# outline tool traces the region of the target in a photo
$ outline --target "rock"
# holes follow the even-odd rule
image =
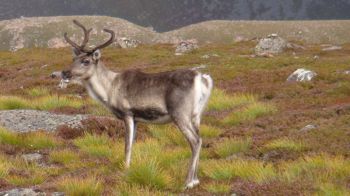
[[[331,51],[340,50],[343,48],[340,46],[331,46],[329,47],[323,48],[322,51]]]
[[[21,132],[26,132],[39,130],[52,131],[56,130],[60,125],[66,125],[72,128],[81,128],[82,126],[81,121],[88,118],[88,115],[71,115],[55,114],[44,111],[30,110],[4,110],[0,112],[0,126],[4,127],[12,131]]]
[[[207,59],[213,57],[219,57],[219,55],[217,54],[207,54],[200,57],[203,59]]]
[[[131,39],[132,38],[121,37],[123,38],[119,38],[118,37],[117,42],[121,48],[136,48],[141,42],[137,40]]]
[[[44,156],[38,153],[31,153],[29,154],[23,154],[21,157],[27,162],[39,162],[43,157]]]
[[[8,191],[0,192],[0,196],[46,196],[46,194],[45,193],[36,191],[32,189],[26,188],[15,188],[17,189],[13,189]]]
[[[52,78],[61,78],[62,77],[61,73],[62,74],[60,71],[56,71],[50,74],[51,79]]]
[[[284,51],[284,50],[287,46],[287,41],[280,37],[276,34],[271,34],[265,38],[261,39],[255,48],[255,53],[259,56],[269,54],[278,54]]]
[[[308,70],[301,68],[302,69],[298,69],[294,72],[287,78],[287,82],[301,82],[310,81],[316,76],[317,76],[316,72]]]
[[[54,192],[50,195],[53,196],[65,196],[65,193],[61,192]]]
[[[275,150],[271,150],[273,151],[270,151],[264,154],[262,158],[262,160],[266,162],[272,159],[280,157],[280,153]]]
[[[299,131],[303,132],[306,132],[312,130],[317,129],[317,126],[315,125],[310,124],[308,125],[307,125]]]
[[[250,40],[241,35],[237,35],[234,39],[234,40],[235,43],[242,42]]]
[[[303,46],[298,44],[292,43],[287,43],[286,47],[287,45],[287,48],[292,49],[299,49],[303,50],[307,49]]]
[[[198,45],[196,40],[186,40],[188,41],[183,41],[177,44],[176,46],[175,55],[184,55],[182,54],[190,52],[198,48]]]
[[[313,58],[314,60],[318,60],[320,57],[317,55],[316,54]]]
[[[350,70],[347,70],[343,72],[344,74],[349,75],[350,74]]]

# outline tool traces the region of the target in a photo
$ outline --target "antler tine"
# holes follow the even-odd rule
[[[83,25],[79,22],[77,20],[73,20],[73,23],[77,25],[78,26],[83,29],[84,35],[84,39],[80,47],[83,52],[84,50],[84,49],[86,45],[89,40],[89,35],[92,29],[91,28],[87,30],[84,25]]]
[[[107,29],[103,29],[103,30],[111,35],[110,39],[106,42],[105,43],[98,46],[93,49],[92,50],[92,51],[96,51],[96,50],[104,48],[108,46],[113,43],[114,39],[115,39],[115,35],[114,31]]]
[[[80,51],[81,50],[80,46],[76,44],[76,43],[69,39],[67,33],[64,33],[64,37],[67,43],[68,43],[73,47]]]

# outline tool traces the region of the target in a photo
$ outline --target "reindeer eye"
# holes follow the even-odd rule
[[[85,65],[89,65],[90,64],[90,60],[89,59],[86,59],[82,60],[82,63]]]

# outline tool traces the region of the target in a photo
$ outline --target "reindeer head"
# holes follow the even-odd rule
[[[70,68],[62,72],[62,79],[67,83],[70,81],[81,84],[83,80],[87,80],[95,73],[97,68],[98,68],[99,62],[101,55],[100,49],[104,48],[113,43],[115,36],[114,32],[112,30],[104,29],[104,31],[110,34],[110,39],[106,42],[98,46],[91,49],[86,49],[85,47],[89,40],[89,35],[92,29],[86,29],[82,24],[75,20],[73,20],[74,24],[81,28],[84,33],[84,38],[80,46],[67,37],[67,33],[64,34],[65,39],[73,48],[73,63],[68,67]]]

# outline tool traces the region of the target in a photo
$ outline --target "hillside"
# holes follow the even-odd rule
[[[147,27],[152,27],[158,31],[167,31],[188,25],[204,21],[213,20],[307,20],[330,19],[349,19],[350,0],[295,0],[291,1],[273,0],[218,0],[214,1],[192,0],[175,1],[171,0],[153,0],[151,4],[146,0],[86,0],[82,1],[58,0],[10,0],[0,0],[0,20],[18,18],[22,16],[29,17],[66,15],[103,15],[122,18],[137,24]],[[46,9],[37,9],[39,6]]]
[[[156,32],[149,28],[145,28],[122,19],[103,16],[59,16],[57,17],[45,17],[25,18],[0,21],[0,50],[17,50],[22,48],[43,47],[57,48],[66,46],[63,37],[63,33],[67,32],[72,36],[74,40],[80,41],[81,30],[77,28],[73,25],[72,20],[77,19],[87,26],[96,29],[92,32],[91,41],[92,44],[96,44],[107,37],[100,29],[107,28],[114,30],[118,37],[128,37],[139,40],[143,43],[174,43],[184,39],[196,39],[201,43],[233,43],[235,37],[239,36],[247,39],[260,38],[272,33],[277,33],[289,40],[310,43],[326,43],[341,44],[350,42],[350,36],[347,35],[350,30],[350,21],[345,20],[343,21],[212,21],[204,22],[184,27],[177,30],[161,33]]]

